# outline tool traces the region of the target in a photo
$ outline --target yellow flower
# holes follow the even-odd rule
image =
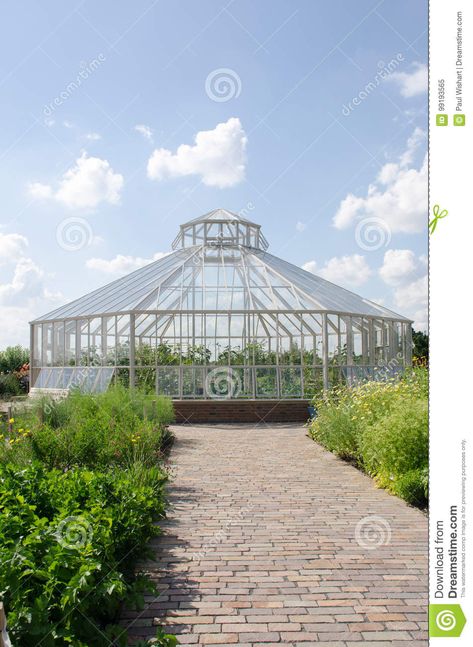
[[[10,418],[9,420],[9,424],[13,424],[15,421],[15,419],[14,418]]]

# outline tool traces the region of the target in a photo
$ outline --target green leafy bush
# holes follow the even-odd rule
[[[326,400],[323,405],[319,404],[317,422],[312,425],[312,436],[329,450],[335,453],[342,458],[359,462],[358,440],[359,430],[352,417],[350,409],[339,405],[335,400],[330,401]]]
[[[413,470],[399,475],[393,484],[392,489],[393,492],[411,504],[420,507],[425,507],[428,503],[428,468],[425,467]]]
[[[397,401],[390,413],[365,429],[362,435],[361,444],[361,450],[364,464],[368,472],[377,475],[381,478],[388,479],[423,467],[428,462],[428,401],[408,399]]]
[[[109,620],[116,618],[122,601],[127,598],[139,599],[147,582],[133,577],[133,566],[137,558],[146,554],[146,542],[159,531],[154,521],[164,513],[163,485],[166,477],[157,467],[153,469],[100,472],[79,468],[69,472],[49,471],[38,465],[20,470],[13,467],[1,467],[0,492],[0,526],[1,548],[0,591],[9,613],[9,628],[14,644],[35,644],[54,645],[70,642],[76,645],[104,645],[102,631],[107,637],[117,630]]]
[[[127,632],[117,624],[122,604],[142,606],[144,592],[155,590],[147,578],[134,572],[137,560],[147,556],[147,543],[160,531],[156,523],[166,513],[164,486],[167,476],[158,465],[171,438],[164,423],[172,419],[172,404],[163,398],[154,403],[139,393],[117,388],[100,396],[74,394],[62,402],[42,401],[35,408],[16,415],[0,434],[0,597],[5,603],[12,642],[19,647],[42,643],[46,647],[70,644],[80,647],[96,647],[128,644]],[[174,637],[158,630],[157,645],[171,647],[176,644]]]
[[[15,375],[11,374],[0,374],[0,397],[2,396],[9,397],[19,395],[22,393],[21,387],[18,379]]]
[[[313,401],[317,410],[317,416],[310,426],[310,434],[314,439],[342,458],[351,461],[375,478],[378,484],[413,504],[423,507],[427,504],[428,479],[426,478],[428,462],[428,374],[426,368],[418,368],[408,372],[401,380],[367,382],[352,388],[342,386],[327,391]]]
[[[29,363],[29,350],[19,345],[15,346],[10,346],[0,352],[0,373],[11,373],[20,369],[25,364]]]

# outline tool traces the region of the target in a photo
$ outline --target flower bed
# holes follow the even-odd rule
[[[127,644],[126,631],[117,624],[122,603],[142,605],[144,592],[154,590],[147,578],[135,572],[137,560],[146,557],[147,542],[160,531],[156,521],[164,515],[166,473],[158,464],[171,440],[166,426],[172,419],[172,403],[162,398],[154,402],[140,393],[118,388],[97,396],[74,394],[61,402],[41,401],[34,408],[14,417],[3,425],[0,454],[0,595],[7,611],[9,632],[13,644],[21,646],[41,643],[45,647],[70,644],[86,647]],[[159,632],[158,644],[173,645],[176,639]]]
[[[416,368],[406,374],[402,379],[383,382],[367,382],[355,387],[337,387],[316,398],[314,402],[318,417],[309,425],[312,438],[342,458],[350,461],[373,477],[379,485],[418,507],[426,507],[428,496],[428,375],[426,368]]]

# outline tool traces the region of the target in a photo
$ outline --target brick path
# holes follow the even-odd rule
[[[172,508],[164,525],[164,536],[155,539],[156,561],[146,564],[163,593],[138,616],[130,612],[124,616],[134,636],[154,636],[156,624],[165,624],[169,632],[178,633],[181,644],[228,645],[291,645],[333,647],[367,643],[372,647],[427,645],[426,622],[427,577],[427,517],[400,500],[374,487],[370,479],[330,454],[306,437],[306,431],[301,425],[259,426],[216,425],[207,427],[175,426],[177,439],[171,457],[176,473],[169,490]]]

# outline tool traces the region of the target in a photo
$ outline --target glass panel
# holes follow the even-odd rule
[[[79,362],[81,366],[89,366],[89,337],[88,333],[89,325],[87,320],[79,321],[80,331],[80,362]]]
[[[200,367],[190,367],[184,366],[182,369],[182,396],[188,398],[200,398],[204,397],[204,368]]]
[[[256,368],[256,397],[266,397],[270,398],[277,397],[277,385],[276,368]]]
[[[179,375],[180,367],[157,367],[157,390],[158,394],[167,395],[171,397],[179,397]]]
[[[108,388],[111,382],[114,373],[114,369],[110,367],[105,367],[100,370],[98,379],[95,386],[95,392],[100,393],[105,392]]]
[[[44,368],[40,370],[35,383],[34,386],[36,388],[45,388],[49,377],[50,371],[50,369],[49,369]]]
[[[41,366],[41,361],[42,339],[42,329],[41,325],[35,324],[33,327],[33,349],[32,366],[34,367]]]
[[[63,369],[58,368],[51,369],[51,373],[48,381],[47,388],[52,389],[63,389],[62,380],[62,375]]]
[[[231,374],[231,390],[233,398],[243,398],[250,399],[254,398],[254,370],[251,368],[244,368],[240,366],[230,366]]]
[[[65,366],[74,366],[76,363],[76,321],[65,322]]]
[[[282,367],[280,371],[281,397],[289,397],[298,398],[302,397],[302,389],[301,368],[286,368]]]
[[[43,346],[42,355],[42,366],[52,366],[52,348],[53,330],[53,326],[50,322],[46,324],[43,324],[43,329],[42,342]]]

